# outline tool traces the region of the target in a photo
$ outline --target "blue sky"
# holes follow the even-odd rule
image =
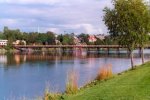
[[[112,7],[111,0],[0,0],[0,31],[2,31],[4,26],[7,26],[13,29],[19,28],[22,31],[27,31],[25,32],[33,31],[37,31],[39,26],[39,31],[41,32],[52,31],[58,33],[62,33],[66,32],[70,33],[73,32],[77,34],[82,32],[92,34],[107,33],[107,29],[105,26],[103,20],[102,22],[103,11],[102,11],[105,6]]]

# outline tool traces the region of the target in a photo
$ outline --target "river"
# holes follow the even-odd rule
[[[112,51],[109,55],[103,53],[99,54],[95,52],[89,52],[91,53],[83,52],[75,52],[62,54],[48,53],[43,52],[39,53],[40,52],[32,53],[19,53],[19,52],[7,54],[0,54],[0,100],[19,100],[19,98],[24,98],[22,97],[31,98],[35,98],[39,96],[43,96],[46,87],[49,87],[50,91],[55,92],[62,92],[65,90],[65,86],[68,72],[72,70],[75,70],[78,76],[78,82],[79,86],[82,86],[91,81],[95,78],[100,67],[104,66],[107,64],[111,64],[113,73],[119,73],[130,68],[130,60],[128,56],[125,51],[122,51],[120,55],[116,54]],[[139,65],[137,64],[141,64],[141,60],[138,54],[138,50],[134,51],[134,64]],[[150,54],[148,54],[150,50],[145,50],[145,58],[147,62],[150,58]]]

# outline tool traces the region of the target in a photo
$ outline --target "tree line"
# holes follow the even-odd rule
[[[80,44],[93,45],[106,45],[117,44],[116,38],[115,40],[112,36],[106,36],[104,40],[95,37],[96,39],[96,41],[94,42],[89,42],[89,36],[91,35],[83,33],[76,35],[73,33],[57,34],[53,32],[49,31],[45,33],[31,32],[22,32],[18,29],[9,29],[6,25],[3,30],[3,32],[0,32],[0,39],[4,39],[8,40],[8,45],[9,45],[13,44],[11,43],[17,40],[25,40],[27,45],[34,45],[32,44],[39,45],[76,45],[76,43],[74,37],[77,37],[79,41]]]

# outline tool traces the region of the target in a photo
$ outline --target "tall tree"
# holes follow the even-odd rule
[[[75,43],[74,44],[74,39],[72,35],[68,34],[64,34],[63,37],[63,39],[62,44],[65,45],[74,45]]]
[[[142,63],[144,63],[144,53],[143,53],[145,45],[148,43],[149,39],[148,40],[149,36],[148,36],[150,32],[150,10],[147,4],[142,2],[144,1],[142,0],[138,0],[138,2],[133,2],[137,4],[135,5],[138,5],[136,9],[137,9],[137,12],[135,13],[136,15],[136,21],[135,28],[136,26],[135,30],[137,31],[139,38],[139,39],[138,43],[141,49],[142,59]]]
[[[88,39],[89,35],[84,33],[82,33],[78,35],[78,37],[81,41],[81,43],[84,43],[89,44],[89,40]]]
[[[46,33],[47,39],[48,44],[53,45],[55,45],[55,41],[56,37],[55,38],[55,33],[54,33],[50,31],[49,31]]]
[[[141,25],[146,21],[148,17],[144,18],[140,18],[147,15],[147,6],[144,2],[143,0],[113,0],[113,2],[114,8],[112,9],[106,7],[104,10],[105,16],[104,14],[104,19],[105,23],[108,28],[109,32],[113,37],[117,37],[118,39],[119,44],[123,46],[127,47],[130,53],[131,63],[132,69],[134,68],[133,59],[133,50],[138,46],[142,44],[143,45],[146,40],[141,40],[144,39],[145,39],[146,35],[145,35],[146,33],[142,31],[141,33],[139,30],[139,28],[143,29],[144,31],[148,29],[143,26],[146,26],[147,28],[147,24],[145,25]],[[143,14],[142,16],[140,15]],[[148,22],[149,24],[149,21]],[[142,34],[144,35],[141,35]]]
[[[14,30],[10,29],[9,28],[5,26],[4,29],[4,31],[3,31],[6,38],[6,39],[14,41],[17,40],[21,40],[22,38],[22,34],[19,29]]]

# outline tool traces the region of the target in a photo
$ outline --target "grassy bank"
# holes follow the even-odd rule
[[[119,75],[117,75],[112,78],[108,80],[98,81],[89,86],[85,88],[80,89],[77,93],[77,94],[72,95],[68,95],[66,94],[61,97],[62,99],[69,100],[150,100],[150,62],[149,62],[145,64],[140,66],[134,70],[125,72]]]

